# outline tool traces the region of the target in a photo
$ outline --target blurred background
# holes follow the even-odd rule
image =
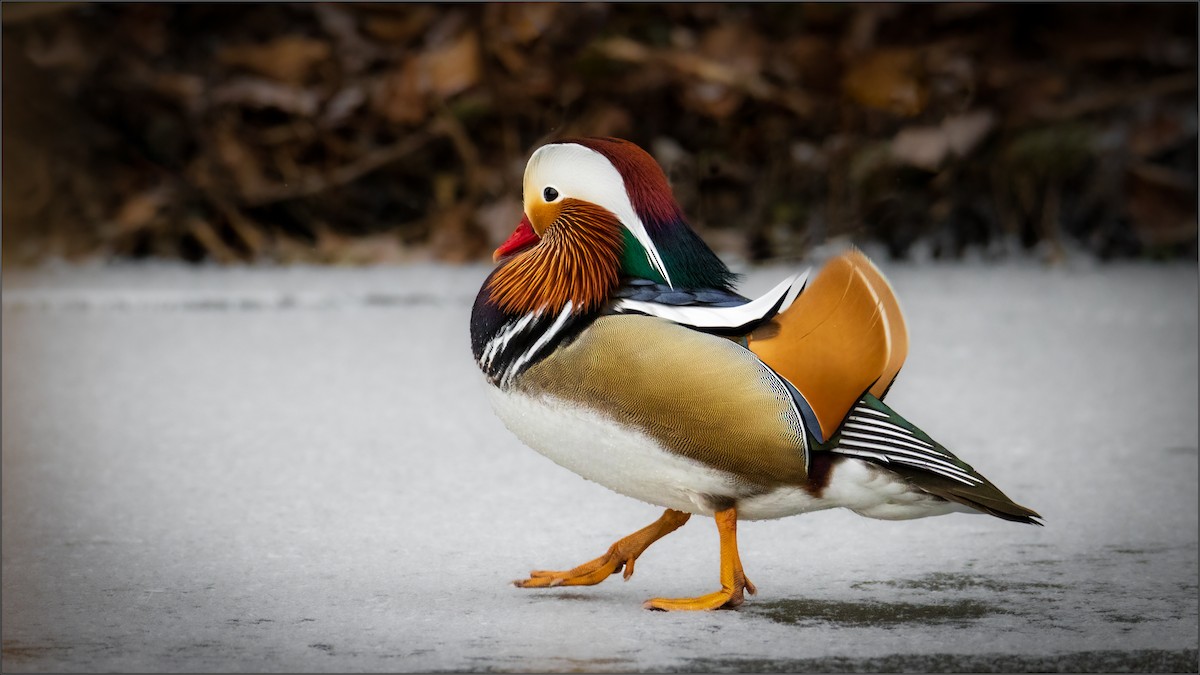
[[[1197,3],[1163,4],[366,4],[99,4],[2,2],[3,296],[0,306],[0,672],[1197,672]],[[574,476],[524,447],[489,410],[487,388],[469,347],[469,314],[496,247],[518,223],[523,165],[539,144],[571,135],[621,135],[649,150],[664,168],[691,223],[739,274],[750,298],[850,242],[863,246],[895,284],[912,336],[908,366],[888,401],[1047,519],[1043,529],[963,516],[891,524],[843,511],[745,526],[738,535],[761,592],[737,617],[669,617],[639,609],[648,596],[682,597],[712,587],[717,556],[712,524],[691,526],[657,545],[630,584],[526,594],[507,583],[532,568],[577,564],[657,513]]]
[[[470,4],[94,4],[3,3],[3,255],[6,266],[65,260],[165,258],[190,261],[352,264],[483,260],[518,222],[520,181],[526,157],[542,142],[569,135],[617,135],[639,143],[663,164],[690,221],[719,252],[753,262],[801,258],[831,238],[876,244],[895,259],[1028,256],[1054,261],[1079,249],[1100,259],[1194,259],[1197,254],[1197,4]]]

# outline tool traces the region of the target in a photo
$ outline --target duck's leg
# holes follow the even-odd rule
[[[515,581],[514,585],[524,588],[536,588],[566,585],[593,585],[599,583],[618,570],[624,569],[623,577],[627,580],[633,575],[635,561],[652,543],[682,526],[690,517],[690,513],[667,509],[660,518],[650,525],[615,542],[604,555],[568,571],[553,571],[535,570],[530,573],[530,578]]]
[[[727,607],[732,608],[743,603],[743,591],[755,594],[757,589],[744,575],[737,548],[736,535],[737,512],[735,507],[714,513],[720,539],[720,568],[721,590],[704,596],[678,599],[654,598],[645,602],[644,607],[648,609],[667,610],[707,610]]]

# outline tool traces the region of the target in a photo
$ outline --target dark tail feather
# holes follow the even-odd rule
[[[829,447],[832,452],[858,457],[881,465],[899,474],[918,487],[938,497],[961,504],[1009,521],[1041,525],[1039,513],[1014,502],[970,465],[964,462],[871,394],[865,394],[843,423]]]
[[[901,474],[922,489],[938,497],[970,507],[1008,521],[1037,525],[1042,526],[1040,514],[1013,501],[987,480],[979,485],[969,487],[918,471],[892,465],[888,467]]]

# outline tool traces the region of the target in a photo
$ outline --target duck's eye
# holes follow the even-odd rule
[[[559,196],[559,192],[555,188],[551,187],[546,187],[543,192],[543,196],[545,201],[549,203],[555,201]]]

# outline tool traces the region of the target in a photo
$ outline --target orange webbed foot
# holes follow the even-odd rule
[[[730,587],[723,586],[720,591],[693,598],[653,598],[642,604],[645,609],[665,611],[687,610],[694,611],[699,610],[732,609],[744,603],[744,593],[756,594],[757,589],[750,581],[742,576],[740,582],[736,582]]]
[[[659,519],[652,524],[614,543],[604,555],[572,569],[564,571],[535,570],[531,572],[529,579],[515,580],[514,585],[523,588],[542,588],[562,586],[577,586],[598,584],[618,570],[624,570],[623,577],[626,581],[632,576],[636,560],[651,544],[684,524],[691,517],[688,513],[668,509]]]
[[[520,588],[536,588],[581,585],[593,585],[599,583],[618,570],[625,569],[624,578],[628,579],[632,574],[635,557],[630,558],[614,544],[604,555],[570,570],[560,571],[537,570],[531,571],[528,579],[517,580],[512,583]]]
[[[652,598],[642,605],[647,609],[666,611],[685,611],[708,610],[737,607],[744,602],[744,593],[756,594],[757,588],[746,578],[742,569],[736,543],[736,509],[731,508],[714,514],[721,540],[721,590],[705,595],[692,598]]]

